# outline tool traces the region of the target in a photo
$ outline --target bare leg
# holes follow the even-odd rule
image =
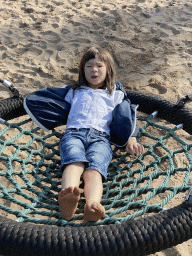
[[[61,209],[61,214],[64,219],[68,220],[72,219],[74,215],[77,208],[79,199],[80,199],[80,195],[81,191],[79,187],[80,179],[81,176],[84,170],[84,164],[82,163],[72,163],[74,164],[67,165],[63,173],[62,178],[62,189],[59,193],[59,199],[58,197],[60,207]]]
[[[84,170],[84,164],[80,162],[76,162],[78,163],[74,163],[67,165],[63,173],[62,178],[62,183],[61,181],[62,189],[64,189],[70,187],[70,186],[75,187],[75,186],[79,187],[80,179],[81,176]]]
[[[102,218],[105,213],[105,209],[104,208],[101,204],[100,202],[102,197],[103,191],[102,177],[100,173],[98,171],[89,169],[85,171],[83,176],[85,184],[84,191],[85,196],[86,200],[86,204],[84,210],[84,222],[91,221],[96,221]]]

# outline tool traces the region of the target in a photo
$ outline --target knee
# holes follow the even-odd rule
[[[102,180],[102,176],[101,175],[97,170],[89,169],[87,170],[83,173],[83,177],[84,181],[92,179],[97,179],[95,178],[99,179],[98,178]]]
[[[84,168],[84,163],[82,162],[76,162],[68,164],[67,164],[65,168],[76,168],[77,167]]]

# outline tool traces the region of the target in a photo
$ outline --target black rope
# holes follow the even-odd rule
[[[0,118],[4,119],[5,120],[10,120],[14,118],[19,117],[26,114],[26,112],[23,106],[23,102],[24,96],[20,95],[19,95],[0,101]]]
[[[117,255],[144,256],[174,246],[191,238],[192,234],[192,208],[188,203],[184,203],[176,207],[153,216],[125,222],[126,223],[100,226],[83,227],[79,228],[71,227],[57,227],[46,225],[36,225],[16,222],[12,220],[1,217],[0,220],[0,254],[11,256],[11,255],[18,256],[24,255],[33,256],[41,255],[50,256],[62,255],[69,256],[87,255],[94,256],[100,255],[105,256]]]
[[[187,132],[191,134],[192,134],[192,109],[186,106],[178,106],[175,102],[171,101],[169,101],[161,97],[154,95],[135,91],[127,90],[128,97],[131,101],[131,102],[135,104],[139,104],[139,106],[138,110],[139,110],[148,114],[150,114],[155,111],[157,110],[158,112],[158,117],[168,121],[176,125],[183,123],[183,129]]]

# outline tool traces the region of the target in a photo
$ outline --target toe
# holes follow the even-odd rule
[[[79,196],[81,192],[80,188],[76,187],[75,187],[73,192],[75,196]]]
[[[69,187],[68,189],[68,193],[73,193],[73,189],[74,191],[73,187]]]

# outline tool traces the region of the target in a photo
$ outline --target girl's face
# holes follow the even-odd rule
[[[103,86],[103,84],[106,78],[106,64],[97,57],[93,58],[95,59],[91,59],[87,62],[86,62],[84,70],[85,73],[85,77],[91,88],[96,89]]]

